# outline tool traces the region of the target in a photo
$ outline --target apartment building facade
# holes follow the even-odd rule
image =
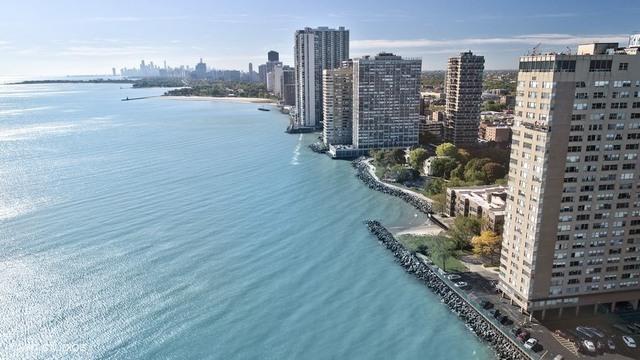
[[[408,59],[388,53],[381,53],[376,56],[369,56],[353,59],[353,144],[355,148],[362,149],[393,148],[401,148],[413,146],[418,144],[418,131],[420,120],[420,87],[421,59]]]
[[[449,58],[445,84],[446,94],[445,139],[457,146],[467,146],[476,144],[477,140],[482,100],[484,57],[475,55],[471,51],[462,53],[458,56]]]
[[[564,311],[595,311],[602,308],[613,310],[617,303],[628,302],[635,308],[640,300],[640,194],[638,157],[640,142],[640,55],[637,47],[618,48],[618,44],[590,44],[579,46],[577,54],[552,54],[525,56],[520,58],[508,185],[508,193],[500,270],[500,289],[525,311],[543,317],[552,311],[560,314]]]
[[[335,69],[328,69],[323,71],[323,141],[325,145],[350,145],[352,141],[353,113],[353,67],[351,62],[345,62],[342,67]]]
[[[326,69],[333,69],[339,67],[341,63],[349,58],[349,31],[342,27],[335,29],[324,27],[308,28],[296,31],[295,38],[294,54],[296,81],[296,117],[295,125],[299,127],[313,127],[317,128],[322,126],[323,113],[322,100],[322,71]]]

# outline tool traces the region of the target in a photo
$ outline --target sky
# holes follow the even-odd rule
[[[640,31],[640,0],[551,0],[521,1],[485,0],[479,1],[379,0],[277,0],[245,1],[210,0],[154,1],[140,0],[118,1],[40,0],[0,0],[0,76],[20,75],[33,76],[104,74],[111,73],[111,68],[134,67],[143,59],[159,64],[166,60],[169,66],[196,64],[201,57],[212,68],[246,70],[250,61],[256,66],[265,62],[268,50],[277,50],[285,64],[293,64],[292,48],[295,30],[306,27],[329,26],[344,26],[351,31],[351,57],[388,51],[404,56],[423,58],[423,70],[443,70],[446,66],[447,58],[467,49],[485,57],[485,69],[515,69],[520,55],[524,55],[540,42],[540,51],[566,51],[567,47],[575,50],[577,44],[596,40],[626,43],[629,34]]]

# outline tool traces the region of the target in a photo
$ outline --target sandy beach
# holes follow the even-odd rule
[[[430,222],[421,225],[415,226],[409,228],[393,229],[394,234],[395,236],[406,235],[437,235],[444,231],[442,228],[435,224]]]
[[[226,102],[247,103],[265,104],[276,105],[276,101],[272,99],[259,98],[239,97],[219,97],[197,96],[163,96],[162,98],[173,100],[199,101],[222,101]]]

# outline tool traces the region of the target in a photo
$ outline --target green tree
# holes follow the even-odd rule
[[[392,149],[386,156],[390,165],[393,164],[404,164],[405,162],[405,155],[404,150],[400,149]]]
[[[440,157],[435,159],[431,162],[431,166],[434,176],[441,177],[448,179],[452,170],[453,170],[458,166],[458,162],[454,159],[449,157]]]
[[[437,236],[437,238],[432,241],[430,251],[432,257],[440,261],[442,266],[442,270],[446,271],[446,261],[450,258],[455,254],[455,244],[448,237],[442,236]]]
[[[434,195],[444,193],[446,189],[446,185],[444,180],[440,178],[431,178],[428,182],[425,187],[425,192],[429,195]]]
[[[455,169],[450,172],[450,179],[456,179],[462,182],[463,180],[464,182],[464,166],[461,164],[459,164]]]
[[[402,165],[394,165],[390,170],[390,176],[394,178],[396,182],[402,183],[413,180],[417,177],[417,173],[414,169],[408,168]]]
[[[490,184],[496,183],[496,180],[503,178],[506,174],[506,170],[501,164],[494,162],[490,162],[483,165],[482,170],[485,174],[487,182]]]
[[[447,233],[455,245],[456,249],[462,250],[470,248],[473,236],[479,235],[481,231],[481,222],[478,218],[472,217],[459,216],[455,218],[453,225],[449,229]]]
[[[457,154],[457,150],[456,146],[450,143],[444,143],[442,144],[437,146],[436,149],[436,154],[439,156],[446,156],[454,158]]]
[[[409,153],[409,165],[416,170],[419,171],[423,166],[424,161],[427,159],[428,155],[427,151],[425,149],[421,148],[416,148],[418,149],[411,150]]]
[[[468,150],[460,148],[457,151],[456,157],[461,164],[466,164],[472,157],[471,153]]]
[[[446,195],[443,191],[442,193],[435,194],[429,197],[432,201],[432,211],[435,213],[444,213],[448,214],[447,208]]]
[[[483,170],[483,166],[492,160],[488,158],[476,158],[469,161],[465,166],[464,178],[466,182],[476,185],[483,185],[488,183],[487,174]]]

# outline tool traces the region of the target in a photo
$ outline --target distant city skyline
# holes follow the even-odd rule
[[[569,47],[575,52],[576,44],[597,41],[626,42],[629,34],[638,31],[635,21],[640,13],[640,7],[630,7],[628,2],[619,0],[610,1],[609,7],[626,9],[616,14],[615,21],[605,21],[599,5],[582,1],[555,1],[543,0],[533,3],[514,3],[501,0],[469,3],[460,1],[439,2],[411,0],[390,2],[375,2],[374,6],[362,7],[360,2],[326,1],[319,3],[308,3],[291,1],[257,2],[219,2],[189,1],[185,3],[162,3],[143,0],[134,2],[110,1],[98,5],[74,0],[62,0],[53,4],[27,0],[4,4],[0,19],[0,75],[54,75],[111,74],[112,68],[135,67],[144,59],[154,60],[159,64],[166,59],[168,66],[194,65],[200,57],[206,60],[208,66],[219,69],[246,69],[248,63],[263,64],[269,50],[278,51],[283,64],[293,64],[293,34],[296,29],[321,26],[337,27],[344,26],[351,30],[351,56],[356,57],[385,51],[423,59],[423,70],[445,70],[448,58],[468,49],[485,57],[487,70],[516,68],[519,56],[524,55],[540,42],[540,51],[562,51]]]

